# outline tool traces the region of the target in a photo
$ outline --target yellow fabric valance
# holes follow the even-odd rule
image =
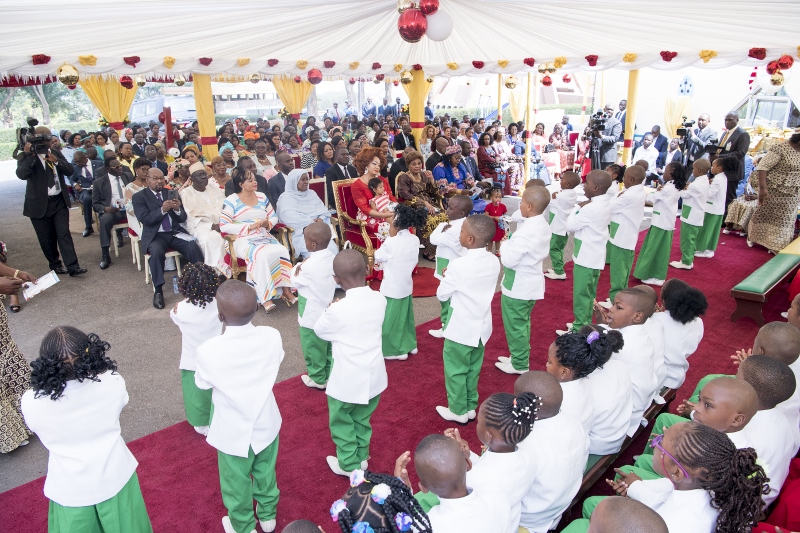
[[[426,98],[431,88],[432,83],[428,82],[424,71],[420,70],[412,70],[412,82],[408,84],[402,84],[403,88],[409,98],[409,118],[410,124],[413,130],[413,135],[416,141],[418,148],[425,121],[425,110]]]
[[[137,86],[127,90],[120,84],[118,79],[113,77],[90,76],[80,78],[79,84],[91,101],[111,126],[118,130],[123,127],[123,122],[126,118],[137,93]]]
[[[295,82],[292,77],[282,76],[277,76],[273,78],[273,84],[281,101],[291,115],[299,116],[308,100],[313,90],[313,85],[305,79],[299,83]]]

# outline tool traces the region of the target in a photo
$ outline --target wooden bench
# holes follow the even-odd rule
[[[741,282],[731,289],[731,296],[736,300],[736,309],[731,316],[732,322],[744,317],[751,318],[759,327],[764,325],[765,321],[762,312],[763,306],[772,292],[792,275],[800,266],[800,256],[790,252],[784,253],[782,252],[760,267]]]

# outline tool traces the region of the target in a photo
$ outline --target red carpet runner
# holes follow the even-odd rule
[[[225,513],[220,494],[215,451],[184,422],[129,443],[139,463],[138,474],[155,532],[222,531],[220,520]],[[283,417],[277,475],[281,496],[278,512],[279,531],[289,522],[301,518],[312,519],[329,531],[335,530],[328,515],[329,505],[346,491],[348,480],[330,473],[324,457],[335,452],[327,426],[327,406],[324,392],[307,389],[297,377],[278,384],[274,390]],[[435,413],[435,405],[445,403],[441,354],[443,342],[426,334],[435,321],[418,327],[419,353],[405,362],[388,362],[389,385],[372,420],[374,429],[370,465],[373,470],[391,472],[396,457],[405,450],[412,450],[423,436],[451,427]],[[668,273],[704,290],[710,305],[705,320],[705,336],[697,353],[692,356],[686,385],[678,392],[678,400],[686,398],[701,377],[712,372],[733,372],[729,357],[738,348],[750,347],[758,327],[748,319],[732,324],[729,318],[735,307],[729,289],[770,258],[761,248],[748,249],[743,237],[723,235],[714,259],[698,259],[694,271],[672,270]],[[547,281],[545,298],[533,310],[532,369],[544,369],[547,348],[555,337],[554,330],[571,321],[572,281]],[[3,530],[18,533],[41,533],[47,529],[47,502],[42,493],[44,477],[0,494],[0,521]],[[494,392],[511,391],[515,377],[503,374],[493,366],[497,356],[508,355],[499,308],[499,293],[493,303],[495,334],[489,342],[479,386],[481,401]],[[776,292],[764,309],[767,321],[780,320],[779,313],[789,307],[785,290]],[[480,448],[473,423],[461,430],[476,452]],[[607,270],[601,275],[598,299],[606,298],[609,285]],[[643,442],[632,445],[626,457],[639,452]],[[603,493],[605,484],[601,482],[591,492]],[[673,258],[679,257],[676,230]],[[572,262],[566,267],[571,279]]]

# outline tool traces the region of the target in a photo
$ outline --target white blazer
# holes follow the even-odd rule
[[[763,463],[766,474],[770,479],[769,484],[770,492],[762,498],[768,506],[776,499],[784,482],[788,476],[791,461],[796,454],[800,444],[798,436],[799,432],[797,427],[792,425],[779,408],[775,407],[771,409],[761,410],[757,412],[743,430],[750,445],[756,450],[759,460]]]
[[[662,402],[655,398],[659,398],[658,393],[663,385],[666,376],[665,355],[665,337],[663,325],[652,316],[643,325],[645,330],[651,341],[654,352],[654,370],[657,382],[656,395],[653,399],[660,403]]]
[[[776,406],[780,410],[781,410],[793,425],[800,428],[800,356],[793,363],[789,365],[795,376],[796,380],[796,386],[794,394],[790,398]]]
[[[178,303],[177,308],[170,311],[170,318],[180,329],[182,336],[182,350],[179,368],[183,370],[195,371],[196,367],[197,348],[209,339],[222,334],[223,325],[219,318],[216,299],[214,299],[203,308],[186,300]]]
[[[550,228],[553,235],[565,236],[567,232],[566,226],[568,217],[574,209],[577,202],[577,191],[574,189],[563,189],[557,193],[556,198],[549,203],[549,217]]]
[[[485,346],[491,336],[492,330],[491,304],[494,294],[500,269],[500,263],[496,257],[483,248],[467,250],[466,255],[451,261],[437,291],[437,298],[441,301],[450,300],[451,314],[448,322],[444,327],[444,338],[466,346],[477,347],[482,341]]]
[[[612,244],[622,249],[629,250],[634,250],[639,236],[639,231],[644,215],[646,193],[643,185],[639,184],[626,189],[616,196],[610,203],[611,220],[609,231],[609,238]]]
[[[383,278],[379,292],[388,298],[401,299],[412,295],[413,289],[412,273],[419,260],[419,248],[420,242],[418,237],[407,230],[400,230],[395,236],[386,238],[381,247],[376,250],[374,255],[375,263],[383,264]]]
[[[68,381],[62,396],[54,401],[48,396],[35,397],[33,390],[27,390],[21,397],[21,409],[27,425],[38,437],[49,453],[47,474],[43,493],[51,500],[65,507],[79,507],[99,504],[116,495],[131,478],[138,464],[121,437],[119,415],[129,399],[123,378],[118,374],[107,371],[97,377],[97,381],[85,380],[81,383],[75,380]]]
[[[592,396],[592,390],[587,377],[567,382],[560,383],[562,389],[563,397],[560,412],[578,421],[584,433],[586,442],[586,447],[588,450],[589,440],[589,436],[593,424],[594,416],[594,404]]]
[[[382,352],[382,325],[384,320],[386,305],[386,297],[366,286],[346,290],[346,297],[330,305],[320,317],[314,328],[315,332],[320,338],[331,342],[333,362],[330,376],[327,383],[326,394],[342,402],[356,404],[365,404],[385,390],[389,384]]]
[[[596,455],[605,455],[618,452],[625,438],[632,417],[633,407],[633,396],[630,373],[626,365],[618,361],[610,360],[602,368],[598,368],[586,378],[589,382],[594,406],[594,419],[589,437],[590,442],[589,453]]]
[[[655,372],[654,351],[652,342],[643,325],[630,325],[617,330],[623,335],[624,344],[623,348],[612,355],[611,359],[626,364],[630,374],[633,394],[633,409],[628,430],[628,436],[633,436],[641,423],[644,413],[650,405],[657,390],[657,384]]]
[[[429,238],[430,242],[437,247],[436,254],[436,267],[434,275],[439,280],[444,279],[440,272],[449,265],[450,261],[466,254],[466,249],[461,246],[459,237],[465,217],[449,222],[450,228],[444,230],[446,223],[440,223],[431,234]]]
[[[528,493],[534,478],[535,466],[528,455],[524,454],[518,447],[516,451],[507,453],[495,453],[489,450],[483,453],[480,457],[471,452],[472,469],[467,472],[467,485],[479,491],[493,488],[502,491],[510,505],[511,513],[511,522],[507,533],[516,533],[520,522],[522,500]]]
[[[439,505],[434,506],[428,513],[432,530],[438,533],[503,533],[510,531],[511,525],[510,505],[502,492],[495,488],[482,488],[481,490],[469,489],[469,494],[462,498],[455,499],[439,498]]]
[[[603,270],[605,266],[606,247],[609,236],[610,212],[610,197],[605,194],[592,198],[591,202],[582,207],[576,207],[567,219],[567,232],[574,232],[574,243],[573,260],[575,264],[591,269]]]
[[[653,203],[653,207],[651,225],[666,231],[674,231],[678,203],[680,198],[679,192],[671,180],[663,185],[662,189],[647,196]]]
[[[241,326],[227,326],[224,333],[207,341],[199,347],[195,380],[200,389],[212,389],[212,401],[214,409],[207,440],[210,445],[226,454],[246,458],[251,447],[256,455],[269,446],[278,435],[282,419],[272,390],[284,355],[280,333],[274,327],[247,325]]]
[[[709,180],[709,188],[706,203],[705,212],[714,215],[723,215],[725,211],[727,190],[728,184],[728,179],[725,173],[721,173],[714,176],[713,180]]]
[[[545,283],[542,267],[543,260],[549,256],[551,231],[544,214],[527,218],[526,222],[513,233],[510,238],[502,243],[500,250],[500,257],[504,272],[503,279],[501,283],[501,291],[505,296],[520,300],[541,300],[544,296]]]
[[[298,322],[301,327],[313,329],[318,319],[333,300],[335,291],[337,285],[334,279],[333,265],[334,253],[327,249],[310,252],[307,259],[293,267],[291,274],[291,284],[298,289],[299,300],[298,305]]]
[[[698,489],[683,491],[676,490],[671,480],[667,478],[632,482],[628,489],[627,496],[644,504],[652,509],[662,517],[666,523],[669,532],[692,533],[709,533],[715,531],[718,512],[711,505],[710,493],[703,489]]]
[[[707,198],[709,191],[709,181],[707,175],[697,177],[689,184],[688,188],[679,192],[680,196],[683,200],[683,204],[681,214],[681,222],[696,226],[702,226],[704,222],[704,217]]]
[[[665,341],[664,346],[664,363],[666,375],[662,385],[674,389],[680,388],[685,381],[686,373],[689,367],[688,358],[696,351],[704,334],[704,325],[702,319],[698,317],[686,324],[682,324],[672,318],[667,311],[655,313],[650,319],[661,323],[663,329]]]

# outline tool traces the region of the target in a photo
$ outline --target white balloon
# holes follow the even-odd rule
[[[435,13],[426,16],[427,20],[427,27],[426,36],[433,41],[442,41],[448,38],[451,34],[453,30],[453,19],[447,12],[440,8]]]

